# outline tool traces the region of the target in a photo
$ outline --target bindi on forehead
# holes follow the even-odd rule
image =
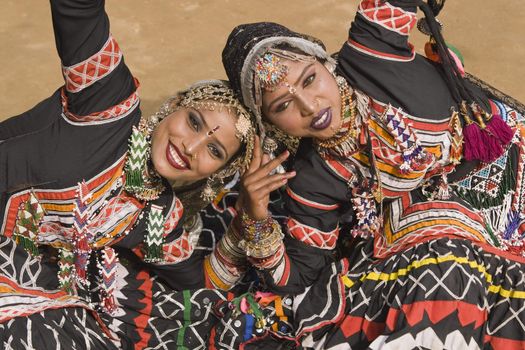
[[[214,126],[211,130],[207,132],[207,136],[210,137],[218,130],[220,129],[220,125],[215,125],[217,126]]]

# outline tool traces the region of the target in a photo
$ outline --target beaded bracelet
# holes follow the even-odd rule
[[[282,242],[283,234],[280,225],[274,219],[269,216],[265,219],[259,221],[251,219],[244,211],[240,216],[241,220],[241,229],[244,236],[243,240],[239,242],[239,247],[243,248],[246,252],[246,255],[256,258],[265,258],[277,253]]]

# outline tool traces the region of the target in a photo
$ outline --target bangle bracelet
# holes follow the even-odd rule
[[[251,219],[244,211],[241,216],[241,226],[244,239],[239,242],[239,246],[246,251],[246,255],[259,259],[262,258],[266,258],[274,254],[279,250],[283,236],[281,228],[277,221],[269,216],[266,219],[258,221]]]

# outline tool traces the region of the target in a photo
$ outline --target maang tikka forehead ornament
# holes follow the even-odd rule
[[[273,91],[285,80],[288,73],[288,66],[281,63],[281,59],[276,55],[272,53],[268,52],[258,59],[256,63],[255,73],[258,80],[264,89],[268,90]]]
[[[268,91],[275,91],[280,86],[286,86],[293,95],[296,91],[295,87],[286,80],[289,72],[289,68],[286,64],[282,62],[282,58],[291,61],[305,62],[309,63],[313,62],[317,59],[313,56],[304,55],[293,52],[275,48],[271,48],[257,59],[255,65],[255,70],[256,80],[262,88]]]

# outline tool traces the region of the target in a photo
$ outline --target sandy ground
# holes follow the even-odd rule
[[[224,78],[220,56],[226,37],[234,26],[241,23],[266,20],[279,22],[299,31],[312,34],[323,40],[331,51],[336,51],[346,39],[347,29],[354,15],[357,0],[267,0],[263,1],[241,0],[108,0],[107,9],[112,22],[112,33],[118,39],[129,66],[141,82],[142,107],[145,113],[151,113],[160,102],[175,91],[198,79]],[[449,0],[440,18],[445,25],[445,38],[460,49],[465,58],[467,70],[520,100],[525,102],[525,70],[523,66],[525,62],[525,8],[521,0],[492,1],[488,0]],[[59,62],[55,50],[48,2],[40,0],[3,0],[0,15],[0,41],[2,48],[0,55],[0,120],[23,112],[51,94],[62,84]],[[421,54],[426,38],[415,30],[412,41]]]

